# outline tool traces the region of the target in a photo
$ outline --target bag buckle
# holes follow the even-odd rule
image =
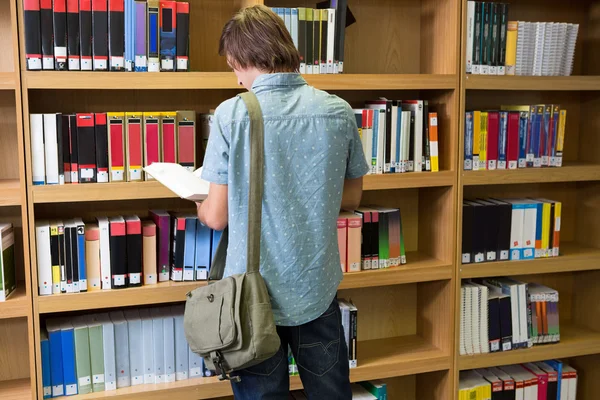
[[[220,352],[215,352],[211,359],[215,367],[215,371],[220,381],[227,380],[234,382],[240,382],[241,378],[238,376],[231,376],[225,372],[223,365],[223,360]]]

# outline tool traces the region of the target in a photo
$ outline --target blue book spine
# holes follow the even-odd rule
[[[71,328],[63,329],[61,333],[63,364],[63,373],[65,392],[66,396],[78,394],[78,387],[76,371],[75,356],[74,331],[72,327]]]
[[[220,240],[222,235],[222,231],[220,231],[212,230],[212,234],[211,253],[211,264],[217,249]],[[209,266],[209,270],[210,272],[210,268]]]
[[[77,248],[78,254],[79,276],[79,285],[80,291],[84,292],[87,291],[87,284],[86,265],[85,242],[85,228],[83,224],[77,226]]]
[[[377,171],[377,151],[378,143],[379,121],[379,110],[375,109],[373,113],[373,131],[372,144],[371,167],[371,173],[376,175]]]
[[[198,221],[196,228],[196,253],[195,260],[196,272],[195,276],[196,280],[207,280],[211,257],[211,229],[204,225]]]
[[[518,168],[525,168],[527,165],[527,143],[529,123],[529,112],[520,112],[519,127],[519,149],[518,164]]]
[[[52,393],[52,397],[64,396],[63,362],[63,356],[61,334],[60,328],[59,330],[49,332],[50,360]]]
[[[125,8],[125,64],[126,71],[132,72],[134,68],[134,56],[133,52],[134,46],[134,20],[135,16],[134,9],[133,0],[125,0],[124,6]]]
[[[185,234],[183,276],[183,281],[194,281],[195,261],[196,247],[196,228],[197,218],[193,217],[187,217],[185,223]]]
[[[158,9],[148,7],[148,35],[147,39],[148,45],[148,66],[147,70],[151,72],[158,72],[159,68],[159,39],[160,35],[159,26],[159,20]]]
[[[560,106],[554,106],[553,111],[553,125],[551,141],[550,146],[550,166],[557,166],[556,149],[556,144],[559,126],[560,112]]]
[[[499,114],[499,125],[498,148],[498,162],[497,169],[507,169],[507,146],[508,124],[508,112],[502,110]]]
[[[536,109],[532,113],[531,136],[530,141],[531,145],[530,150],[528,157],[527,163],[528,167],[541,167],[540,148],[540,143],[542,131],[543,115],[543,108],[541,111]]]
[[[552,367],[557,373],[557,395],[556,399],[550,399],[553,400],[561,400],[561,394],[562,372],[563,363],[557,360],[548,360],[544,362],[546,363]]]
[[[471,111],[465,113],[465,126],[464,149],[464,161],[463,170],[473,170],[473,135],[474,137],[473,123],[474,113]]]
[[[396,150],[395,148],[396,155],[395,159],[396,161],[394,167],[394,172],[398,173],[403,172],[401,169],[401,139],[402,117],[402,110],[400,102],[398,102],[397,109],[397,116],[396,133],[395,131],[396,139]]]
[[[160,20],[160,71],[175,71],[175,66],[174,64],[176,56],[176,6],[174,2],[172,6],[168,3],[161,1],[160,6],[161,19]]]
[[[46,338],[41,341],[42,374],[43,392],[43,397],[44,399],[52,397],[52,388],[51,373],[50,350],[50,345],[49,340]]]
[[[541,166],[549,166],[549,159],[550,154],[547,152],[548,148],[548,144],[551,139],[551,126],[550,126],[552,114],[552,106],[545,106],[543,114],[543,122],[541,127],[540,140],[540,150]]]

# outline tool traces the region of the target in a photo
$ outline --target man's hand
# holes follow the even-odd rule
[[[222,231],[228,224],[228,185],[220,185],[211,183],[207,199],[200,203],[196,203],[197,207],[197,212],[199,220],[205,225],[217,231]]]

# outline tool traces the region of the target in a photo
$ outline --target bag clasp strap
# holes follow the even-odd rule
[[[223,357],[219,351],[215,351],[210,353],[211,360],[215,367],[215,371],[220,381],[227,380],[234,382],[240,382],[241,378],[238,376],[232,376],[228,374],[225,370]]]

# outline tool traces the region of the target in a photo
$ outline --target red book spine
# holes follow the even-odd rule
[[[193,170],[195,166],[195,161],[194,157],[195,151],[195,145],[194,141],[195,135],[195,127],[193,121],[180,121],[178,128],[178,160],[181,165],[189,169]]]
[[[129,117],[127,120],[127,126],[128,144],[127,149],[128,171],[127,173],[128,181],[137,181],[142,180],[142,119],[140,115],[139,117]]]
[[[498,157],[498,149],[499,127],[499,112],[488,112],[488,121],[487,144],[487,154],[488,170],[495,170],[496,168]]]
[[[146,160],[145,165],[148,166],[155,162],[160,162],[160,143],[159,126],[158,119],[154,120],[146,119],[145,126],[145,146]],[[147,178],[151,177],[146,173]]]
[[[176,163],[177,161],[176,152],[175,119],[170,119],[167,121],[163,119],[163,162],[170,163]]]
[[[110,159],[111,181],[124,181],[124,169],[125,165],[124,160],[124,150],[123,143],[124,133],[123,120],[119,120],[115,121],[111,121],[109,134],[110,136]]]
[[[508,118],[507,149],[507,153],[508,169],[518,169],[519,137],[519,119],[520,117],[518,112],[509,112]]]

